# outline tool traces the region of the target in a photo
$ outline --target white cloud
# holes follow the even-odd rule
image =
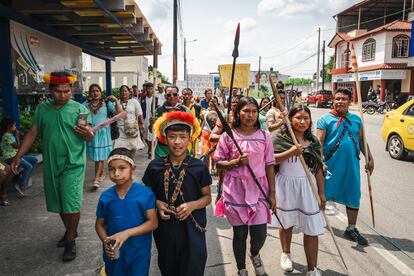
[[[329,1],[329,3],[325,0],[261,0],[257,7],[258,14],[262,16],[270,14],[283,17],[303,16],[308,17],[328,16],[332,16],[349,6],[358,1],[354,0],[341,0]]]
[[[240,23],[240,27],[242,31],[247,32],[253,30],[257,27],[257,22],[253,18],[247,17],[245,18],[243,18],[240,20],[239,21],[231,19],[227,20],[224,24],[224,28],[228,31],[235,32],[237,27],[237,23],[239,22]]]

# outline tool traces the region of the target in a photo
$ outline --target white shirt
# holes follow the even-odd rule
[[[166,94],[157,92],[156,91],[155,96],[158,100],[158,107],[162,106],[165,102],[166,101],[165,96],[165,95]]]

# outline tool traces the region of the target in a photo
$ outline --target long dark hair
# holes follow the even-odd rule
[[[10,127],[14,124],[15,124],[15,121],[13,119],[5,117],[1,121],[0,138],[0,140],[3,135],[8,129]]]
[[[246,97],[241,97],[239,101],[235,112],[234,117],[233,127],[236,128],[240,127],[241,122],[240,121],[240,112],[246,105],[251,104],[255,105],[257,109],[257,116],[255,124],[256,129],[260,129],[260,124],[258,116],[259,116],[259,106],[256,100],[252,97]]]
[[[299,112],[304,111],[308,113],[309,114],[310,122],[309,128],[304,132],[304,138],[307,140],[312,141],[312,136],[313,138],[312,131],[312,119],[310,110],[307,106],[302,104],[298,104],[298,105],[293,106],[291,110],[289,112],[288,117],[291,123],[294,115]]]
[[[268,100],[270,102],[271,101],[270,98],[266,96],[267,97],[263,97],[260,102],[259,107],[260,108],[262,108],[262,105],[264,100]]]

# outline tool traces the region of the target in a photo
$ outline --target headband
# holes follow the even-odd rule
[[[113,155],[108,158],[108,163],[112,161],[112,160],[119,159],[123,160],[129,163],[133,166],[135,166],[135,161],[134,163],[133,159],[129,158],[129,157],[124,155],[116,154],[117,155]]]

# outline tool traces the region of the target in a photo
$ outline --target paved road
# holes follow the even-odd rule
[[[370,247],[360,247],[342,238],[342,232],[346,225],[346,218],[343,214],[344,210],[340,205],[338,215],[330,216],[330,221],[349,268],[349,273],[353,275],[414,275],[414,217],[412,209],[414,166],[413,161],[393,161],[384,150],[384,144],[380,137],[381,115],[366,116],[368,133],[367,137],[375,158],[376,168],[373,179],[377,228],[372,230],[366,184],[366,180],[363,176],[362,190],[363,194],[360,219],[358,225],[360,231],[370,240]],[[111,185],[109,181],[105,181],[103,187],[96,192],[90,192],[86,186],[84,192],[83,209],[79,231],[78,246],[78,258],[73,262],[64,264],[60,261],[62,250],[54,245],[64,232],[57,215],[45,212],[40,166],[35,172],[33,188],[30,189],[31,196],[22,200],[17,199],[14,193],[10,194],[13,206],[0,208],[0,232],[2,236],[0,243],[0,275],[94,275],[102,264],[100,243],[94,230],[95,210],[99,193]],[[209,257],[205,274],[217,276],[226,275],[236,275],[235,263],[231,247],[232,231],[225,219],[213,217],[210,205],[207,237]],[[325,275],[346,275],[329,233],[327,233],[320,238],[319,266]],[[280,248],[278,234],[275,229],[269,228],[268,238],[261,254],[269,275],[284,275],[279,266]],[[288,275],[303,275],[306,270],[306,262],[303,250],[302,234],[296,230],[293,239],[292,253],[295,271]],[[140,179],[147,162],[144,154],[140,154],[137,161],[136,179]],[[156,265],[156,252],[154,248],[151,266],[151,275],[159,275]],[[93,164],[89,162],[86,180],[88,185],[92,180]],[[312,109],[315,120],[324,113],[327,109]],[[253,272],[249,259],[246,263],[251,276]]]

